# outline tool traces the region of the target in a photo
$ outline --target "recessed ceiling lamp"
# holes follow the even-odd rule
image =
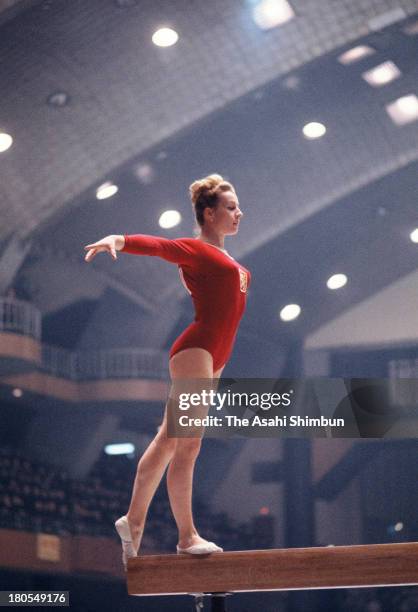
[[[177,42],[179,37],[176,31],[170,28],[161,28],[155,32],[152,37],[152,41],[156,46],[163,47],[168,47],[173,45]]]
[[[261,29],[266,30],[276,27],[285,23],[293,18],[295,14],[291,6],[287,0],[261,0],[253,9],[253,18],[255,22]]]
[[[362,74],[362,78],[370,85],[374,87],[379,87],[384,85],[400,77],[402,73],[396,65],[391,61],[387,61],[371,69],[366,71]]]
[[[410,238],[413,243],[418,243],[418,228],[417,228],[413,230],[410,235]]]
[[[346,285],[347,281],[348,280],[346,275],[344,274],[339,273],[331,276],[327,281],[327,287],[331,290],[336,290]]]
[[[106,199],[111,197],[117,193],[118,189],[117,185],[113,184],[112,182],[108,181],[103,184],[97,188],[96,193],[96,198],[100,200]]]
[[[322,137],[326,132],[326,127],[322,123],[316,122],[310,122],[304,126],[302,131],[304,135],[307,139],[314,139]]]
[[[181,219],[181,215],[178,211],[174,210],[168,210],[161,214],[159,220],[159,224],[161,228],[168,229],[174,227],[180,223]]]
[[[345,52],[338,57],[339,62],[344,65],[348,65],[359,61],[362,59],[375,53],[375,51],[372,47],[365,45],[359,45]]]
[[[13,142],[13,137],[6,133],[0,133],[0,153],[4,152],[10,148]]]
[[[283,79],[282,84],[285,89],[290,90],[296,91],[299,87],[300,85],[300,79],[298,76],[294,75],[289,75]]]
[[[406,26],[405,25],[404,31],[407,35],[412,36],[414,36],[418,34],[418,21],[416,21],[412,23]]]
[[[386,106],[386,110],[394,123],[401,126],[412,122],[418,120],[418,99],[415,94],[411,94],[399,98]]]
[[[287,322],[294,320],[299,316],[301,312],[301,307],[297,304],[289,304],[282,308],[280,312],[280,317],[282,321]]]
[[[135,167],[134,171],[135,175],[139,181],[143,184],[151,184],[155,177],[155,173],[154,169],[151,164],[145,162],[141,162]]]
[[[69,102],[70,97],[67,93],[62,91],[58,91],[51,94],[47,99],[47,103],[51,106],[58,107],[62,107],[66,106]]]

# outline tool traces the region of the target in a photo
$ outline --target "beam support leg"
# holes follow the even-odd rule
[[[314,500],[312,488],[311,460],[312,444],[310,438],[284,438],[284,462],[285,508],[285,517],[286,548],[310,547],[314,545]],[[316,597],[312,591],[289,592],[289,612],[296,612],[303,609],[314,612],[316,608],[314,601]]]
[[[204,597],[206,596],[210,597],[211,608],[211,612],[227,612],[226,601],[226,597],[233,593],[228,593],[211,593],[193,594],[194,599],[195,611],[198,612],[203,612],[204,608]]]
[[[226,602],[226,598],[228,595],[228,593],[219,593],[215,594],[212,594],[211,599],[211,612],[225,612],[227,611]]]

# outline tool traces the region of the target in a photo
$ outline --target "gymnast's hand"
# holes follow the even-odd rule
[[[109,235],[98,241],[94,243],[86,245],[84,248],[88,252],[85,256],[85,261],[90,262],[98,253],[103,252],[109,252],[115,261],[117,257],[116,251],[122,249],[125,241],[124,236],[114,235]]]

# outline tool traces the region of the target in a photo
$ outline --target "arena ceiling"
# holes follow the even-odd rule
[[[408,35],[404,27],[418,19],[418,0],[291,0],[296,17],[281,27],[262,32],[251,19],[251,0],[177,0],[169,3],[162,0],[56,0],[23,2],[0,1],[0,81],[1,85],[0,130],[14,135],[13,148],[0,156],[0,241],[3,265],[0,280],[3,291],[20,277],[27,281],[33,301],[47,317],[83,300],[97,300],[101,304],[77,341],[86,347],[99,343],[114,347],[119,334],[103,334],[103,328],[112,324],[112,310],[121,299],[138,307],[140,330],[134,340],[146,346],[163,346],[174,331],[184,296],[174,269],[163,262],[120,256],[117,263],[98,259],[88,267],[83,262],[82,245],[108,233],[155,233],[168,236],[189,235],[193,231],[186,186],[197,177],[216,170],[235,182],[246,216],[240,234],[230,246],[235,257],[251,260],[260,271],[280,238],[317,219],[325,210],[338,210],[361,195],[365,210],[392,209],[383,192],[377,202],[376,193],[385,180],[399,193],[403,223],[413,216],[414,180],[418,155],[418,124],[393,126],[384,105],[402,95],[418,93],[417,37]],[[284,252],[288,274],[276,279],[270,294],[276,312],[283,296],[283,286],[299,268],[291,263],[312,258],[302,236]],[[403,76],[385,87],[373,89],[360,78],[363,71],[381,62],[396,59]],[[343,66],[336,61],[340,53],[357,44],[370,44],[377,52],[357,65]],[[181,38],[175,47],[160,49],[151,44],[152,31],[164,25],[175,27]],[[166,233],[157,226],[158,215],[167,207],[180,209],[186,222]],[[307,142],[301,135],[301,126],[310,121],[322,120],[329,129],[324,140]],[[321,308],[303,329],[304,334],[338,314],[335,304],[329,309],[321,303]],[[117,196],[104,202],[95,200],[95,188],[108,179],[120,186]],[[343,310],[383,286],[381,279],[375,284],[368,282],[339,309]],[[253,316],[249,327],[269,335],[270,318]],[[385,279],[389,283],[412,270],[414,265],[409,258]],[[381,246],[367,257],[372,270],[385,256]],[[64,93],[68,99],[62,107],[51,104],[51,94]],[[333,233],[342,219],[332,216]],[[151,170],[147,180],[140,170],[145,167]]]

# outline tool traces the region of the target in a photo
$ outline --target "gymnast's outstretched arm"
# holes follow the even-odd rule
[[[114,259],[117,260],[117,251],[121,251],[132,254],[141,255],[158,256],[172,263],[188,265],[196,261],[198,253],[198,240],[191,238],[181,238],[172,240],[160,237],[141,234],[131,235],[109,235],[98,241],[87,245],[83,248],[88,251],[85,257],[85,261],[90,262],[99,252],[109,252]]]

